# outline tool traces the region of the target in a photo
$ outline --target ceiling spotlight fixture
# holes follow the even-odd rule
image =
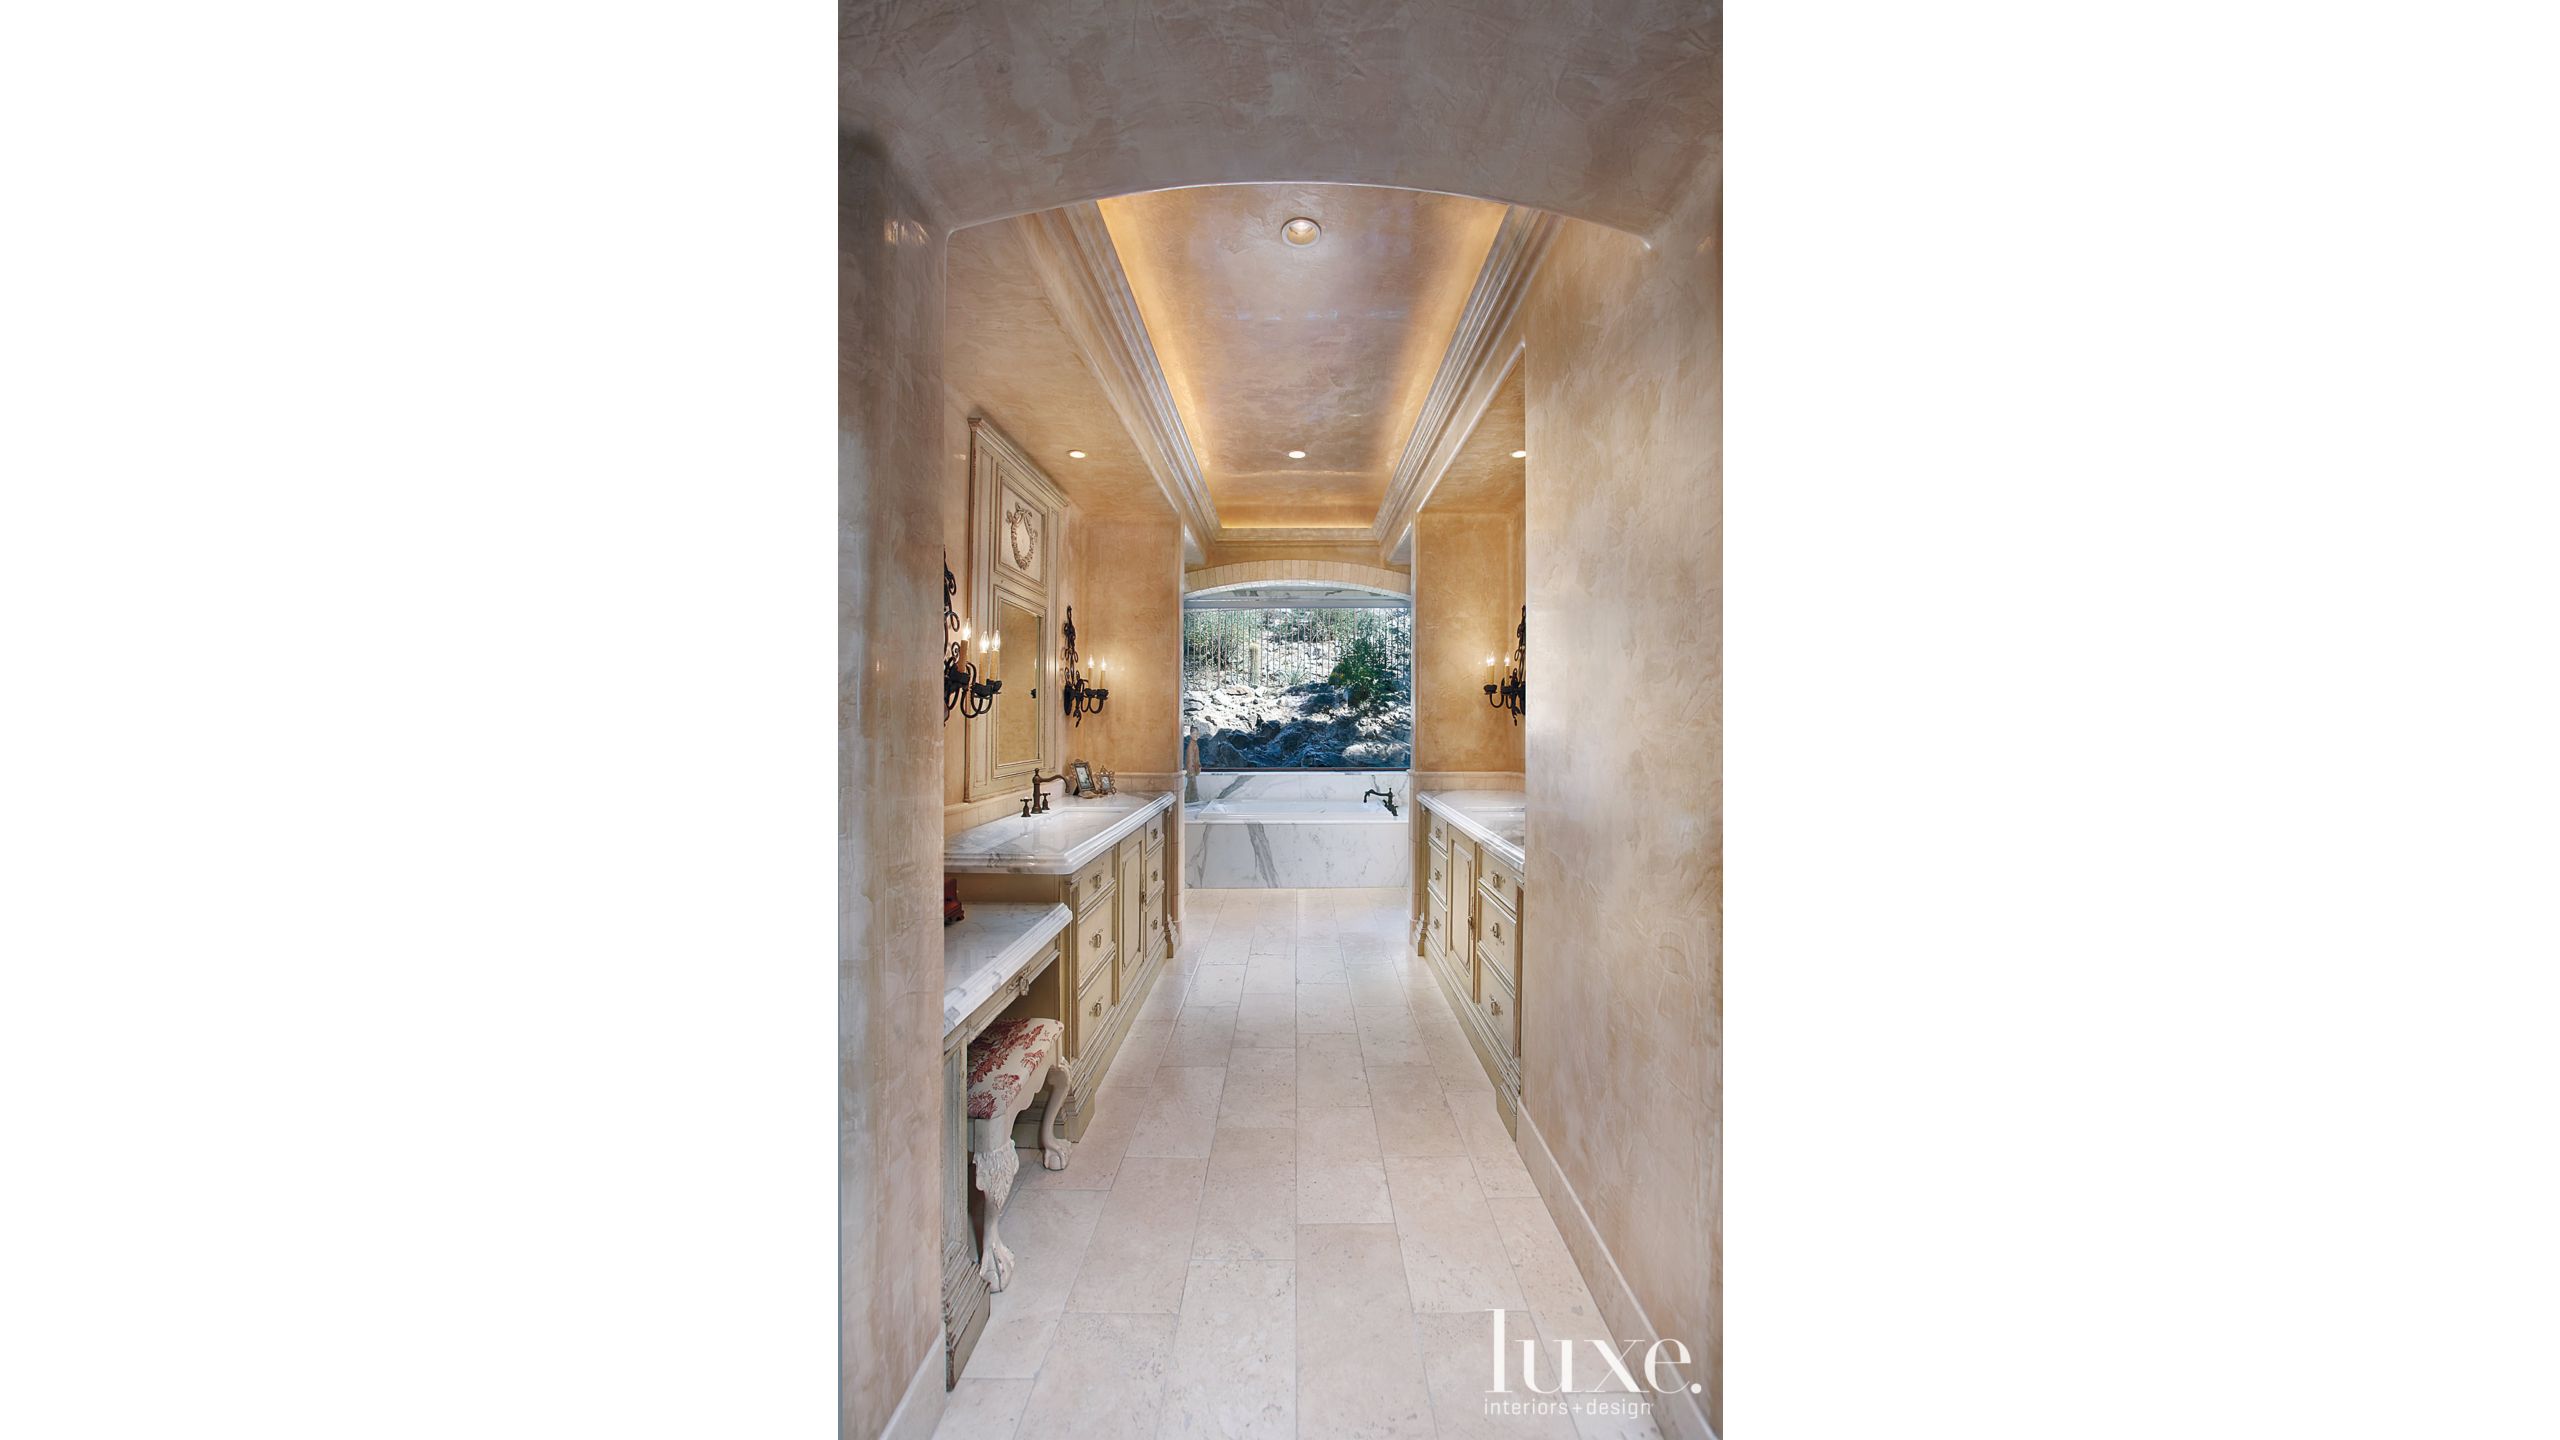
[[[1511,452],[1511,458],[1518,459],[1526,459],[1528,452],[1524,449]]]
[[[1307,217],[1296,217],[1287,221],[1282,228],[1282,234],[1287,243],[1299,247],[1311,246],[1320,237],[1321,228],[1317,222]]]
[[[1288,457],[1294,460],[1306,458],[1307,451],[1293,449],[1287,452]]]
[[[1067,452],[1069,458],[1080,459],[1086,458],[1087,452],[1080,449],[1072,449]]]

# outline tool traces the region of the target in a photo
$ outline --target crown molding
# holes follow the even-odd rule
[[[1203,538],[1216,535],[1219,525],[1214,505],[1098,205],[1083,203],[1020,217],[1029,261],[1065,331],[1093,371],[1122,424],[1184,527],[1186,551],[1197,557]]]
[[[1365,547],[1373,542],[1373,529],[1369,526],[1354,525],[1337,527],[1296,527],[1222,528],[1214,534],[1214,543],[1221,548],[1254,548]]]
[[[1369,538],[1390,560],[1403,550],[1413,521],[1473,430],[1523,350],[1520,317],[1527,290],[1557,233],[1560,218],[1548,212],[1514,206],[1507,210],[1387,488]]]

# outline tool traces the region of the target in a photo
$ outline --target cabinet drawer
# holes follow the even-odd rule
[[[1496,975],[1516,991],[1518,985],[1519,922],[1506,908],[1488,899],[1479,913],[1479,949],[1488,973]]]
[[[1082,1055],[1091,1053],[1114,1008],[1109,985],[1098,985],[1078,995],[1072,1008],[1078,1037],[1076,1053]]]
[[[1151,845],[1147,848],[1143,865],[1144,887],[1151,895],[1161,891],[1164,883],[1164,851],[1160,845]]]
[[[1071,884],[1072,907],[1080,912],[1109,892],[1112,887],[1115,873],[1113,857],[1107,855],[1092,863],[1076,874]]]
[[[1520,876],[1504,861],[1488,852],[1483,857],[1481,882],[1482,892],[1497,901],[1516,916],[1520,908]]]
[[[1444,952],[1449,951],[1452,947],[1448,924],[1449,907],[1440,892],[1434,889],[1429,894],[1426,906],[1427,929],[1426,936],[1428,943]]]
[[[1145,844],[1151,849],[1160,849],[1163,843],[1164,827],[1164,816],[1159,814],[1148,821],[1145,830]]]
[[[1448,876],[1452,866],[1445,853],[1435,848],[1428,856],[1428,887],[1434,892],[1445,895],[1448,890]]]
[[[1073,967],[1072,979],[1075,992],[1080,994],[1100,975],[1108,971],[1111,958],[1116,946],[1113,930],[1111,906],[1105,906],[1078,918],[1073,945],[1069,946]]]
[[[1516,1066],[1518,1061],[1518,1004],[1513,992],[1489,968],[1477,1002],[1479,1015],[1490,1035],[1495,1050],[1507,1066]]]

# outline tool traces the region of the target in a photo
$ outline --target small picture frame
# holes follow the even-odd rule
[[[1071,794],[1077,797],[1088,797],[1095,793],[1092,768],[1085,759],[1075,759],[1070,761],[1070,773],[1073,784]]]
[[[1098,781],[1098,793],[1104,795],[1114,794],[1116,789],[1115,774],[1106,767],[1101,770]]]

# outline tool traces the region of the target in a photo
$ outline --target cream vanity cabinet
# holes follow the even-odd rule
[[[1091,1122],[1093,1098],[1132,1022],[1173,947],[1165,878],[1170,872],[1167,845],[1173,829],[1167,817],[1170,799],[1140,811],[1091,858],[1064,873],[1026,873],[1028,863],[1017,863],[1005,873],[961,873],[957,877],[961,901],[1064,901],[1074,916],[1062,936],[1060,961],[1000,1018],[1047,1017],[1062,1020],[1069,1085],[1062,1130],[1069,1140],[1080,1139]],[[1036,1150],[1045,1101],[1033,1104],[1016,1123],[1017,1144]]]
[[[1517,857],[1451,820],[1438,796],[1422,796],[1424,848],[1417,871],[1426,877],[1421,898],[1420,951],[1444,989],[1494,1087],[1504,1122],[1516,1130],[1521,1080],[1520,991],[1525,903]]]

